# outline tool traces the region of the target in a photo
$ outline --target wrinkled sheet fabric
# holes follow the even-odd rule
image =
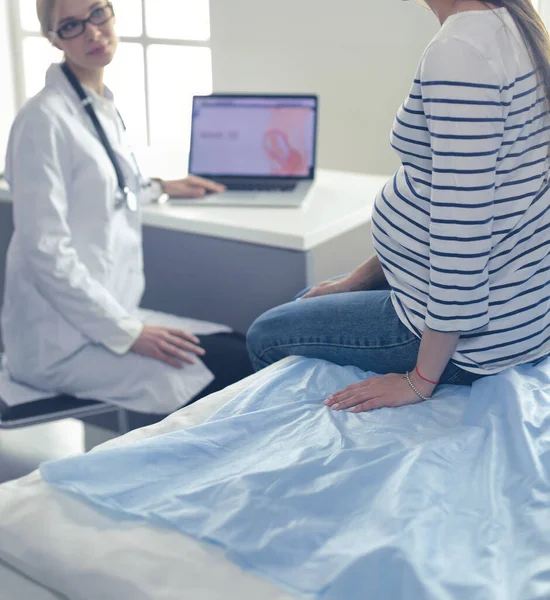
[[[550,597],[550,360],[535,366],[521,366],[475,382],[472,387],[443,386],[429,403],[359,414],[332,411],[321,404],[330,393],[370,376],[356,368],[340,367],[319,360],[299,359],[274,368],[268,378],[260,378],[198,427],[43,465],[40,472],[46,481],[123,520],[139,519],[174,529],[222,547],[230,559],[296,595],[338,600],[365,600],[384,598],[415,600],[533,600]]]

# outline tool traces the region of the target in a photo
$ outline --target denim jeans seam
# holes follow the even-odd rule
[[[303,342],[299,343],[297,342],[274,345],[264,349],[259,353],[254,353],[260,360],[266,352],[276,349],[288,348],[296,346],[321,346],[339,347],[362,350],[367,349],[372,350],[394,348],[408,345],[414,342],[418,342],[417,338],[413,336],[412,338],[404,342],[392,344],[374,346],[362,345],[341,344],[337,343],[307,342]]]
[[[457,380],[460,376],[461,375],[460,371],[457,370],[448,378],[446,383],[451,384]]]
[[[263,360],[263,358],[259,355],[253,352],[251,352],[251,362],[254,363],[255,361],[263,364],[264,367],[266,367],[270,365],[271,364],[267,361]]]
[[[456,371],[453,375],[448,378],[447,383],[453,384],[454,383],[459,380],[465,375],[471,375],[471,373],[466,370],[454,365],[457,370]]]

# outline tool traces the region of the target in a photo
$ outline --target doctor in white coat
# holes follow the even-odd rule
[[[48,71],[45,88],[22,108],[13,125],[7,153],[6,177],[12,192],[15,230],[7,257],[5,291],[1,322],[7,369],[14,380],[41,390],[106,401],[148,413],[169,413],[194,399],[212,383],[218,368],[224,385],[250,373],[243,341],[228,334],[197,336],[182,328],[177,318],[158,314],[145,319],[138,309],[144,288],[140,213],[139,204],[165,193],[180,196],[197,196],[221,189],[216,183],[190,176],[178,181],[144,180],[126,140],[125,128],[108,89],[103,84],[103,68],[112,61],[117,47],[113,5],[103,0],[38,0],[37,9],[43,32],[65,55],[65,63],[52,65]],[[199,322],[194,324],[198,334],[210,329]],[[208,363],[208,353],[216,356],[215,364]],[[229,330],[220,325],[216,331]]]

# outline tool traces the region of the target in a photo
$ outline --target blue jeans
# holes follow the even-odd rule
[[[259,370],[287,356],[296,355],[326,360],[339,365],[351,365],[380,374],[403,373],[414,370],[421,341],[401,323],[392,305],[389,290],[374,290],[327,295],[294,301],[272,309],[257,318],[248,331],[247,338],[248,350],[254,370]],[[469,385],[481,376],[466,371],[449,362],[440,378],[440,382],[461,385]]]

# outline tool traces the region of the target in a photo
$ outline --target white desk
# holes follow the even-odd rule
[[[348,271],[367,258],[372,252],[370,221],[375,196],[389,177],[320,170],[308,200],[298,209],[223,207],[192,205],[146,206],[143,211],[145,268],[147,283],[144,305],[151,308],[222,322],[244,331],[255,317],[268,308],[289,300],[301,289],[320,280]],[[7,242],[6,217],[8,208],[6,204],[0,214],[0,263],[4,263],[3,254]],[[7,187],[0,182],[0,211],[10,199]]]
[[[367,175],[321,170],[308,199],[301,208],[263,208],[253,209],[237,207],[174,206],[150,206],[145,208],[143,219],[145,224],[165,228],[252,243],[301,251],[308,251],[370,220],[374,198],[388,177]]]

